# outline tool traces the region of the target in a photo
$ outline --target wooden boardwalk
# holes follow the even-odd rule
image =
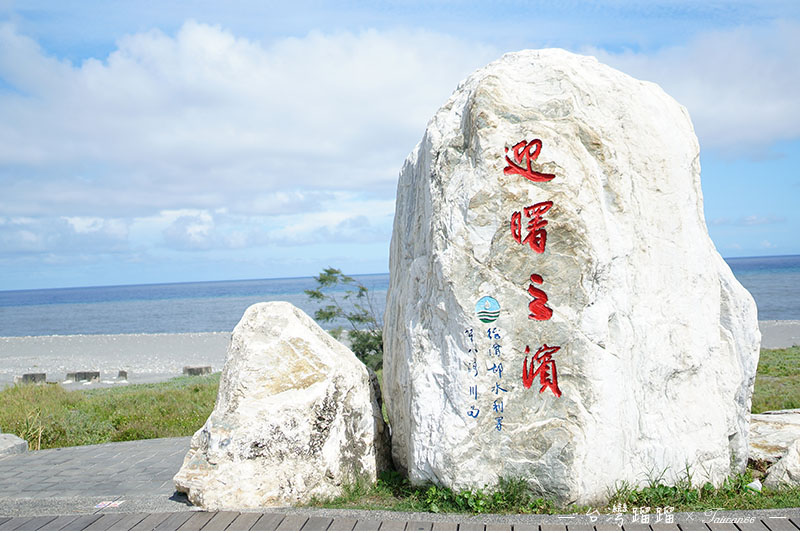
[[[800,518],[763,518],[753,517],[752,521],[737,522],[723,521],[717,522],[627,523],[620,526],[608,522],[567,524],[535,523],[483,524],[479,522],[448,522],[445,514],[442,518],[446,521],[409,522],[389,520],[371,519],[315,516],[311,513],[304,514],[213,512],[187,511],[183,512],[144,513],[101,513],[81,515],[26,517],[0,517],[0,531],[22,530],[29,531],[52,531],[59,530],[82,531],[322,531],[538,531],[606,531],[610,530],[689,531],[800,531]]]

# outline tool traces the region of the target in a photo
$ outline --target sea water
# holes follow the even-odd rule
[[[213,282],[11,291],[0,291],[0,337],[58,335],[223,332],[230,332],[249,305],[258,302],[280,300],[289,301],[312,316],[321,305],[307,296],[304,291],[317,287],[313,277],[300,278]],[[763,257],[726,259],[736,277],[750,292],[756,300],[760,320],[800,320],[800,256]],[[383,316],[389,280],[389,274],[355,275],[356,280],[368,288],[375,315],[379,318]],[[345,322],[322,323],[325,328],[348,327]],[[344,293],[336,294],[341,299]]]

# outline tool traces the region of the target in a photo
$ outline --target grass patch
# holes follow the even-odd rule
[[[345,487],[343,495],[334,499],[312,501],[308,506],[315,507],[354,509],[387,510],[410,512],[454,513],[543,514],[562,512],[586,512],[589,508],[572,507],[567,510],[558,509],[545,499],[534,497],[523,479],[501,480],[495,489],[477,489],[456,491],[431,485],[412,487],[408,480],[395,471],[389,471],[381,474],[377,483],[373,485],[361,481]]]
[[[791,348],[779,349],[762,349],[760,355],[752,401],[752,413],[761,413],[767,411],[800,408],[800,347],[796,346]]]
[[[503,480],[494,488],[455,491],[430,485],[414,487],[396,471],[382,473],[376,485],[360,482],[345,487],[343,496],[331,499],[311,501],[310,507],[381,510],[416,512],[479,514],[485,513],[504,514],[582,514],[595,511],[593,507],[583,506],[560,507],[547,500],[533,495],[523,479]],[[800,487],[780,489],[764,489],[760,494],[747,489],[746,485],[753,480],[752,471],[729,478],[719,489],[710,484],[693,488],[690,475],[672,486],[665,485],[659,480],[651,480],[647,486],[638,488],[622,482],[611,492],[608,504],[596,510],[605,514],[632,513],[634,509],[641,513],[704,511],[711,509],[740,510],[800,507]]]
[[[0,425],[4,432],[13,433],[27,440],[32,450],[122,441],[191,435],[203,425],[213,409],[219,385],[219,373],[208,376],[174,378],[167,382],[96,389],[89,391],[69,391],[58,385],[15,385],[0,391]]]
[[[718,489],[708,482],[702,487],[693,487],[691,481],[691,476],[687,475],[674,486],[666,486],[658,480],[651,480],[649,484],[642,488],[633,488],[627,483],[619,484],[611,496],[608,506],[600,511],[611,512],[613,508],[625,507],[650,508],[649,512],[654,512],[658,508],[671,508],[674,512],[695,511],[705,511],[710,509],[741,510],[776,508],[791,508],[800,506],[800,487],[776,489],[763,488],[760,493],[747,489],[747,484],[753,481],[753,473],[749,468],[746,473],[736,475],[730,478]]]

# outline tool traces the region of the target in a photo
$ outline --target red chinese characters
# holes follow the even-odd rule
[[[513,238],[520,244],[528,244],[532,250],[538,253],[543,253],[545,249],[547,236],[547,232],[544,228],[549,222],[542,217],[553,205],[553,201],[546,201],[534,204],[523,209],[525,216],[529,220],[526,226],[527,235],[523,238],[522,235],[522,212],[518,211],[514,212],[511,217],[511,229]]]
[[[558,346],[551,347],[544,343],[533,356],[528,365],[528,356],[530,353],[530,348],[526,345],[525,352],[526,355],[523,364],[523,375],[522,379],[524,388],[531,388],[534,379],[538,374],[541,386],[540,393],[549,388],[557,398],[561,396],[561,392],[558,386],[556,364],[552,357],[562,347]]]
[[[534,299],[529,304],[529,319],[544,321],[550,319],[553,313],[552,309],[547,306],[548,296],[544,291],[534,286],[534,284],[543,284],[543,277],[537,274],[532,274],[530,277],[531,284],[529,285],[528,292]]]
[[[555,178],[555,174],[549,174],[533,171],[532,164],[538,157],[541,151],[542,145],[542,141],[537,138],[529,142],[523,140],[512,147],[513,162],[506,154],[506,160],[508,164],[504,169],[504,174],[519,174],[531,181],[538,182],[546,182]],[[506,147],[504,152],[508,153],[508,148]]]

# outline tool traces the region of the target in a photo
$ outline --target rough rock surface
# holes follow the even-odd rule
[[[768,487],[779,487],[783,485],[800,486],[800,438],[789,445],[787,450],[780,460],[768,469],[764,485]]]
[[[769,411],[764,413],[751,415],[749,440],[750,448],[750,458],[757,461],[765,461],[773,464],[786,454],[788,449],[795,441],[800,440],[800,409],[789,409],[791,410]]]
[[[388,431],[382,419],[377,378],[350,351],[330,336],[303,312],[287,302],[269,302],[250,306],[234,330],[214,410],[202,429],[195,434],[181,470],[175,477],[176,490],[187,493],[191,502],[208,509],[235,509],[290,505],[307,501],[314,496],[324,498],[340,495],[343,484],[360,478],[373,481],[388,462]]]
[[[400,174],[390,258],[391,279],[385,317],[384,393],[393,434],[393,457],[414,483],[429,481],[456,488],[493,485],[501,478],[523,477],[540,495],[564,502],[590,503],[607,498],[607,489],[620,479],[635,483],[662,472],[667,483],[680,478],[688,465],[695,481],[719,483],[746,465],[748,420],[760,340],[754,300],[734,277],[708,236],[703,214],[698,144],[687,112],[656,85],[631,78],[590,58],[553,49],[509,54],[468,77],[430,121],[422,141],[408,157]]]
[[[27,452],[28,449],[28,445],[27,441],[13,434],[5,433],[0,433],[0,457],[8,455],[23,453]]]

